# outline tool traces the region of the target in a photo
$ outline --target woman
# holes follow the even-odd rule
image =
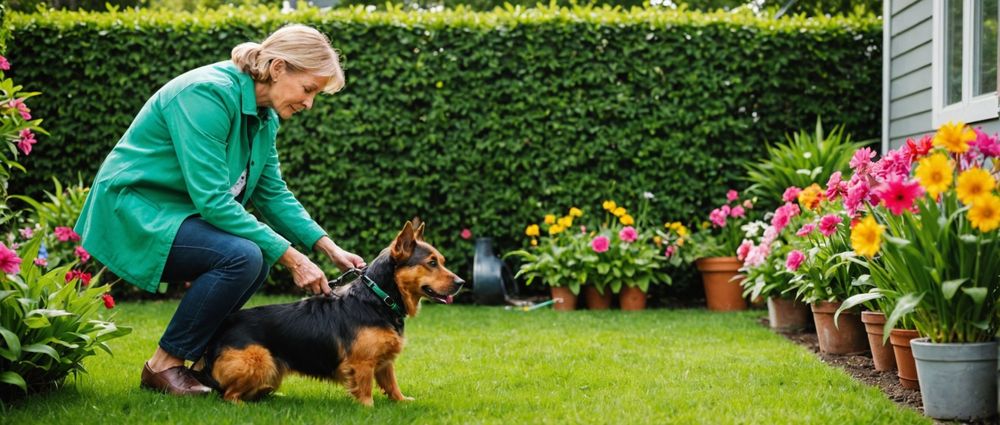
[[[271,265],[278,261],[289,269],[297,286],[315,294],[331,292],[323,271],[292,245],[312,248],[325,254],[340,269],[365,266],[363,258],[339,248],[309,216],[281,178],[275,142],[280,120],[311,108],[317,92],[332,94],[343,88],[344,78],[338,56],[325,36],[309,26],[291,25],[278,30],[261,43],[244,43],[232,49],[232,59],[190,71],[165,84],[146,103],[99,170],[76,227],[85,248],[120,278],[153,293],[161,281],[188,281],[192,283],[142,372],[141,387],[178,395],[210,393],[210,389],[196,381],[184,360],[198,360],[211,336],[227,315],[238,310],[264,281]],[[251,203],[264,222],[245,210]]]

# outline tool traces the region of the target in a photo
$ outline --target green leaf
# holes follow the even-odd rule
[[[889,335],[899,321],[905,316],[913,312],[924,297],[923,292],[919,295],[909,293],[900,297],[892,311],[888,314],[886,322],[884,326],[883,343],[885,343],[888,339]]]
[[[43,344],[32,344],[23,347],[23,351],[36,353],[43,354],[47,355],[57,361],[61,360],[58,352],[50,346]]]
[[[958,279],[946,281],[942,283],[942,292],[946,300],[951,301],[951,300],[958,289],[963,283],[969,280],[968,278],[961,278],[963,279]]]
[[[21,353],[21,346],[19,337],[11,331],[3,327],[0,327],[0,337],[2,337],[10,353],[13,358],[7,358],[12,361],[20,357]]]
[[[17,386],[26,392],[27,390],[27,386],[22,376],[15,372],[11,371],[0,372],[0,382],[8,384]]]
[[[986,299],[988,292],[988,288],[982,287],[974,287],[972,288],[961,288],[963,292],[971,298],[972,298],[976,306],[982,306]]]

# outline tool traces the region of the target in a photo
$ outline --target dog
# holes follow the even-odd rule
[[[417,315],[423,297],[448,305],[466,282],[445,267],[445,259],[437,249],[423,240],[423,223],[418,227],[408,221],[389,246],[351,282],[334,290],[330,296],[315,296],[293,303],[271,305],[242,310],[229,316],[206,348],[198,378],[221,394],[225,400],[236,402],[256,400],[278,389],[286,375],[291,372],[341,383],[361,405],[373,406],[372,379],[392,401],[413,400],[402,394],[395,375],[394,361],[404,348],[404,318]]]

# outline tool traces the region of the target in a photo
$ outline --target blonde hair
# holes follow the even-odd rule
[[[345,81],[338,53],[331,47],[328,37],[311,27],[292,23],[277,30],[260,43],[249,42],[238,45],[232,49],[231,58],[237,68],[248,74],[256,81],[268,83],[272,81],[270,66],[273,60],[282,59],[290,72],[304,72],[319,76],[330,78],[323,91],[329,94],[335,93],[343,88]]]

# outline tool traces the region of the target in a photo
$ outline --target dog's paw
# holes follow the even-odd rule
[[[392,400],[396,402],[401,402],[405,403],[414,401],[416,399],[413,397],[405,396],[401,396],[401,398],[396,399]]]

